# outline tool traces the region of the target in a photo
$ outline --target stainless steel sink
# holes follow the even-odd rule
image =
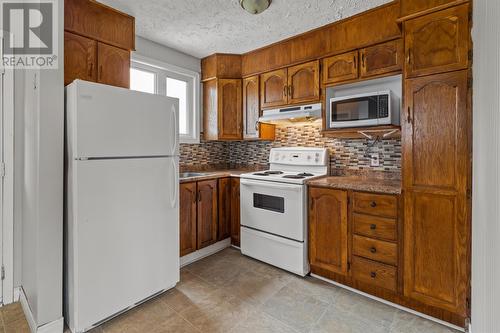
[[[195,177],[199,177],[203,176],[208,175],[208,173],[192,172],[182,172],[184,173],[180,173],[179,177],[182,179]]]

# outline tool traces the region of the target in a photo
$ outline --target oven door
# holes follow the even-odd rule
[[[304,241],[305,219],[305,193],[303,185],[281,183],[269,181],[259,181],[255,180],[241,179],[240,190],[241,225],[252,229],[261,231],[275,235],[302,242]]]

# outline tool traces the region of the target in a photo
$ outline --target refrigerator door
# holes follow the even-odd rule
[[[80,80],[76,80],[67,87],[67,109],[68,143],[72,158],[132,157],[149,156],[178,156],[178,99],[99,84]]]
[[[75,253],[69,252],[69,287],[67,299],[71,304],[68,313],[70,326],[78,332],[84,331],[101,321],[159,292],[172,287],[179,281],[179,225],[178,182],[178,157],[165,158],[119,159],[79,161],[72,161],[70,171],[73,177],[69,184],[70,216],[68,229],[70,246]]]

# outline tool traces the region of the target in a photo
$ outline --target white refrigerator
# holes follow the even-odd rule
[[[65,276],[64,307],[66,322],[73,333],[86,331],[97,325],[163,291],[174,287],[179,279],[178,119],[178,99],[138,92],[80,80],[76,80],[66,88],[66,165]]]

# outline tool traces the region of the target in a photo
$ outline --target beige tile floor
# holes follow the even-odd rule
[[[0,327],[0,332],[4,333],[26,333],[30,332],[29,326],[27,321],[25,318],[23,310],[20,303],[19,302],[6,305],[0,308],[0,320],[1,318]]]
[[[456,331],[323,282],[311,277],[301,278],[260,262],[243,256],[236,249],[227,249],[221,252],[190,265],[181,270],[181,282],[173,289],[142,305],[94,329],[91,333],[164,332],[250,332],[255,333],[278,332],[282,333],[290,332],[379,333],[452,333]]]

